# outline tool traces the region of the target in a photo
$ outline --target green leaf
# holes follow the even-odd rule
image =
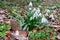
[[[21,19],[23,23],[24,20],[21,15],[13,11],[11,12],[20,18],[20,21]]]
[[[20,26],[21,28],[24,24],[21,20],[20,22]]]
[[[45,38],[46,37],[45,32],[43,33],[42,31],[41,38]]]
[[[32,35],[32,31],[31,30],[28,34],[28,36]]]
[[[18,9],[20,7],[16,6],[11,7],[14,9]]]
[[[27,30],[28,25],[25,25],[23,29],[23,30]]]
[[[3,26],[0,26],[0,31],[3,31]]]
[[[0,33],[0,37],[4,37],[5,35],[5,31],[1,32]]]
[[[19,23],[20,27],[21,31],[22,30],[22,26],[23,27],[25,23],[23,23],[20,19],[20,25]]]
[[[3,29],[6,30],[8,29],[7,26],[6,22],[4,22]]]
[[[49,32],[47,33],[51,32],[51,29],[49,28],[44,29],[47,31],[45,32]]]

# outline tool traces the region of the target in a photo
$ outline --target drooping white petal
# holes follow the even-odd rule
[[[31,6],[32,8],[33,5],[31,1],[28,6]]]
[[[42,16],[42,14],[40,12],[38,16]]]
[[[36,12],[39,13],[40,13],[40,8],[37,8]]]
[[[36,9],[37,8],[32,9],[35,11]]]
[[[34,17],[38,18],[37,17],[39,16],[37,12],[35,12],[33,16]]]
[[[44,17],[42,17],[41,22],[44,23],[48,23],[48,20]]]
[[[29,8],[29,10],[32,10],[32,8]]]
[[[35,8],[31,11],[34,12],[36,11],[36,8]]]

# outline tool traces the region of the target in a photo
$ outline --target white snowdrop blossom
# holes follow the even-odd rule
[[[52,14],[48,17],[51,18],[53,20],[55,20],[54,15]]]
[[[39,16],[37,12],[35,12],[31,18],[30,16],[30,20],[31,20],[38,17]]]
[[[36,11],[33,16],[36,17],[38,17],[38,13]]]
[[[38,17],[42,15],[36,12],[33,14],[33,17],[39,18]]]
[[[37,17],[36,18],[40,16],[41,16],[40,9],[38,7],[33,15],[33,17]]]
[[[31,11],[34,12],[36,11],[36,8],[35,8]]]
[[[40,13],[40,9],[39,8],[35,8],[31,11],[33,14],[32,18],[31,16],[30,19],[31,20],[35,18],[39,18],[38,17],[43,15]]]
[[[41,12],[40,14],[39,12],[38,16],[42,16]]]
[[[40,8],[37,8],[36,12],[39,13],[40,13]]]
[[[41,22],[42,23],[48,23],[48,20],[44,17],[42,17]]]
[[[19,32],[18,29],[15,33],[16,36],[19,36]]]
[[[32,7],[33,5],[31,1],[28,6]]]
[[[29,9],[30,10],[32,10],[31,6]]]
[[[32,17],[30,17],[30,21],[31,20],[35,18],[41,17],[43,15],[41,13],[37,14],[39,13],[34,13]]]
[[[45,12],[50,13],[50,10],[48,9],[46,9]]]

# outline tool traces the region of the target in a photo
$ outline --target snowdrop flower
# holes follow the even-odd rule
[[[50,10],[48,9],[46,9],[45,12],[50,13]]]
[[[52,14],[48,17],[51,18],[53,20],[55,20],[54,15]]]
[[[43,15],[40,13],[39,12],[38,17]]]
[[[31,1],[28,6],[32,7],[33,5]]]
[[[36,12],[33,14],[33,18],[34,17],[38,18],[39,16],[43,16],[41,15],[43,14]]]
[[[38,7],[36,11],[38,13],[40,13],[40,9]]]
[[[36,8],[35,8],[31,11],[34,12],[36,11]]]
[[[30,16],[30,20],[35,19],[33,18],[37,18],[42,15],[40,13],[39,15],[36,11],[31,18]]]
[[[39,15],[36,11],[33,16],[34,17],[36,17],[36,19]]]
[[[42,23],[48,23],[48,20],[43,16],[41,20]]]
[[[18,29],[15,33],[16,36],[19,36],[19,32]]]
[[[32,10],[31,6],[29,9],[30,10]]]

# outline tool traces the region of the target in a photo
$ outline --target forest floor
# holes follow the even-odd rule
[[[1,27],[0,27],[0,36],[1,37],[0,40],[60,40],[60,4],[59,3],[57,3],[53,5],[49,5],[47,6],[47,5],[43,5],[42,3],[41,5],[34,5],[32,3],[30,3],[30,7],[29,7],[29,5],[19,5],[19,6],[13,5],[12,7],[11,4],[7,6],[7,5],[4,5],[4,6],[3,5],[0,5],[3,6],[3,7],[0,8],[0,25]],[[35,26],[35,25],[33,25],[34,23],[31,23],[31,21],[29,22],[29,19],[25,20],[27,14],[26,13],[27,10],[29,14],[29,10],[31,10],[32,7],[32,11],[35,10],[34,8],[36,8],[36,11],[38,10],[39,13],[41,13],[42,18],[44,17],[44,19],[43,22],[45,22],[46,21],[47,24],[47,21],[50,23],[47,25],[47,27],[46,27],[46,25],[42,24],[40,22],[41,26],[40,27],[35,27],[33,28],[33,27],[30,27],[30,26],[32,26],[32,25]],[[29,24],[27,27],[25,24],[23,25],[23,23],[21,22],[21,20],[23,21],[22,19],[24,19],[25,20],[26,21],[25,23]],[[36,20],[33,20],[32,22],[35,22]],[[29,15],[32,14],[30,13],[27,17],[29,17]],[[42,35],[37,33],[42,33]],[[55,34],[53,38],[52,35]],[[30,28],[28,29],[28,26],[30,27]],[[20,29],[22,27],[22,30]],[[45,27],[46,27],[46,30],[45,30]],[[24,29],[27,29],[27,30],[24,30]],[[46,33],[46,34],[43,34],[43,33]],[[48,33],[45,32],[47,31]],[[49,28],[51,29],[49,30]],[[34,14],[37,15],[37,14]],[[39,38],[38,35],[39,35]],[[41,9],[39,10],[39,9]],[[21,17],[23,17],[21,18]],[[21,23],[19,24],[19,23]],[[47,28],[47,27],[49,27]],[[41,32],[41,31],[43,31]],[[33,34],[35,34],[33,35]],[[30,8],[30,9],[29,8]],[[39,11],[40,11],[40,12]],[[47,19],[47,20],[46,20]],[[45,20],[45,21],[44,20]],[[30,24],[29,23],[30,23]],[[30,24],[31,24],[31,25]],[[23,25],[23,26],[22,25]],[[30,26],[29,26],[30,25]],[[31,30],[30,29],[31,29]],[[32,34],[31,34],[32,33]],[[47,34],[47,35],[46,35]],[[36,35],[37,35],[37,36]],[[41,36],[40,36],[41,35]],[[45,36],[44,36],[45,35]]]

